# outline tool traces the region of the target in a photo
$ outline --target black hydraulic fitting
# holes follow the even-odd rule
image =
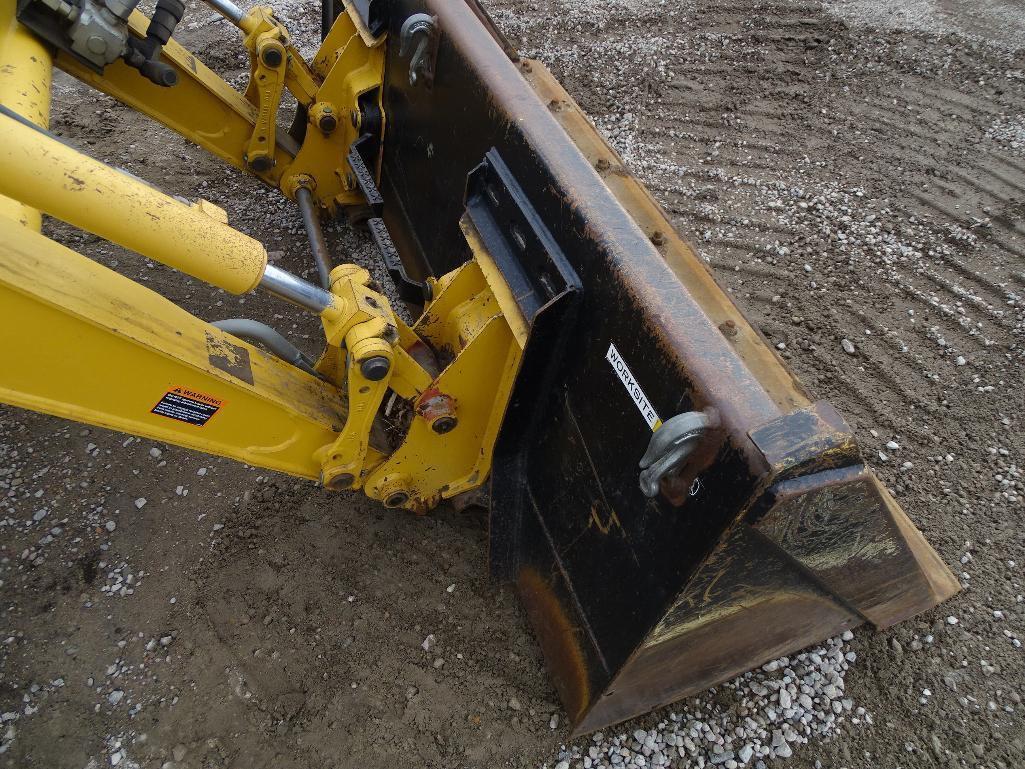
[[[185,9],[184,0],[158,0],[157,4],[150,22],[145,39],[130,37],[128,41],[129,49],[124,56],[126,63],[139,70],[141,74],[155,84],[165,87],[176,86],[178,79],[177,72],[173,67],[160,60],[161,49],[170,39],[177,25],[183,17]]]

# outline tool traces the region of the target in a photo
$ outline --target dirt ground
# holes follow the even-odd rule
[[[487,5],[518,48],[545,61],[599,125],[807,386],[839,407],[856,430],[867,459],[964,585],[963,593],[937,610],[886,632],[858,631],[846,690],[871,716],[771,767],[1019,767],[1025,765],[1025,651],[1023,434],[1025,298],[1025,12],[1019,3],[935,1],[631,0],[494,0]],[[535,643],[513,594],[485,579],[486,526],[480,517],[443,508],[422,519],[221,459],[4,407],[0,417],[0,766],[90,769],[112,765],[154,767],[532,767],[554,764],[568,734]],[[181,196],[207,198],[229,210],[232,224],[269,245],[277,264],[312,278],[312,265],[294,206],[133,113],[60,77],[55,88],[53,129],[87,151]],[[203,318],[252,317],[272,323],[315,352],[317,325],[270,298],[229,296],[56,222],[49,234],[157,290]],[[238,86],[246,67],[230,27],[191,2],[179,38]],[[317,2],[291,0],[281,14],[310,53],[320,21]],[[329,233],[339,258],[369,259],[363,239],[339,225]],[[665,712],[623,726],[623,732],[656,724]]]

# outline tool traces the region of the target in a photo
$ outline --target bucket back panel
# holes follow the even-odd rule
[[[747,437],[748,427],[779,415],[777,409],[713,325],[690,298],[649,240],[621,207],[502,50],[475,18],[447,3],[398,2],[392,6],[391,33],[398,34],[403,19],[420,11],[436,16],[440,36],[432,86],[409,84],[409,63],[392,45],[386,66],[384,106],[387,115],[382,184],[386,220],[408,269],[441,274],[468,257],[457,221],[464,214],[466,178],[492,147],[496,148],[583,282],[573,323],[557,331],[567,340],[557,361],[528,350],[520,383],[531,378],[535,359],[558,368],[552,388],[533,396],[530,413],[538,441],[526,455],[525,485],[548,541],[520,545],[543,548],[573,583],[575,595],[608,664],[618,666],[655,623],[686,577],[755,490],[762,460]],[[660,497],[648,501],[638,488],[638,463],[652,435],[652,426],[638,406],[635,391],[663,419],[684,411],[712,406],[726,410],[694,495],[679,507]],[[498,454],[518,451],[521,426],[506,424]],[[609,360],[610,344],[629,370],[629,383]],[[638,629],[634,637],[621,631],[624,622]],[[504,571],[512,579],[518,564],[510,561]]]
[[[398,37],[404,20],[416,12],[431,15],[438,35],[432,82],[410,83],[410,59],[389,45],[383,101],[387,118],[381,181],[385,217],[407,270],[413,275],[442,274],[471,257],[458,224],[465,211],[467,176],[491,150],[497,152],[579,278],[580,288],[539,310],[531,325],[521,369],[495,450],[490,529],[492,574],[517,585],[568,713],[578,728],[597,728],[733,674],[762,655],[787,652],[867,616],[838,597],[790,553],[756,537],[755,553],[771,550],[777,579],[764,578],[761,621],[777,621],[764,634],[717,647],[716,632],[738,627],[736,617],[717,626],[714,603],[695,607],[688,587],[698,583],[749,513],[773,504],[766,492],[777,479],[813,475],[832,466],[861,466],[849,429],[821,404],[785,415],[717,328],[521,75],[520,68],[462,3],[449,0],[393,0],[388,34]],[[650,500],[640,491],[637,465],[660,422],[686,411],[704,411],[716,420],[684,467]],[[811,607],[816,608],[804,631],[788,636],[784,629]],[[757,568],[729,576],[739,592],[760,576]],[[746,658],[739,662],[717,653],[728,647]],[[745,539],[730,552],[751,550]],[[920,567],[908,560],[909,574]]]

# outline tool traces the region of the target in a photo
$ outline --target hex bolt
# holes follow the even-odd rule
[[[354,475],[347,473],[342,473],[331,479],[327,485],[332,490],[336,491],[350,489],[355,479]]]
[[[367,379],[371,381],[380,381],[387,375],[390,369],[390,362],[386,357],[380,356],[375,356],[361,361],[360,366],[360,373]]]
[[[389,508],[394,508],[399,507],[407,503],[409,499],[409,495],[403,491],[398,491],[390,494],[384,502],[385,506]]]
[[[283,59],[282,52],[274,46],[269,46],[263,50],[261,57],[264,64],[269,67],[276,68],[282,64]]]
[[[432,422],[431,426],[434,431],[439,434],[445,434],[452,431],[458,425],[458,420],[453,416],[442,416]]]

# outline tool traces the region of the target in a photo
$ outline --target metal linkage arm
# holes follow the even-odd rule
[[[172,38],[165,41],[174,17],[164,13],[156,23],[134,10],[116,30],[122,40],[127,35],[129,48],[146,52],[135,62],[154,77],[150,81],[124,59],[115,57],[100,68],[66,50],[59,50],[54,63],[71,75],[160,122],[221,159],[260,178],[292,199],[301,188],[309,191],[319,209],[334,214],[339,206],[361,205],[362,197],[344,159],[351,144],[362,133],[380,131],[380,89],[383,81],[384,47],[362,39],[348,13],[340,16],[310,64],[292,43],[288,32],[269,6],[258,6],[245,13],[229,0],[211,0],[211,5],[238,27],[251,60],[250,82],[244,94],[238,92]],[[299,105],[290,131],[278,129],[276,120],[285,88],[294,95]],[[37,56],[35,60],[48,65],[49,56]]]
[[[371,428],[389,387],[403,397],[417,397],[429,387],[432,378],[413,358],[403,352],[400,344],[403,338],[416,337],[406,328],[400,329],[401,322],[395,315],[385,297],[369,288],[371,277],[366,269],[353,265],[342,265],[331,271],[330,282],[335,301],[334,307],[322,314],[329,347],[344,347],[349,414],[345,427],[333,443],[323,449],[319,456],[323,464],[322,483],[332,489],[361,488],[371,467],[366,464]]]
[[[257,121],[257,107],[172,38],[162,48],[161,59],[177,72],[177,85],[171,88],[159,87],[140,76],[139,72],[120,60],[108,64],[101,75],[69,55],[60,52],[55,64],[69,74],[167,126],[185,138],[232,165],[246,171],[245,152]],[[299,150],[299,144],[285,132],[276,132],[271,142],[275,164],[262,178],[275,186],[282,172]],[[144,39],[150,20],[136,10],[129,19],[129,28],[133,35]]]
[[[204,201],[191,205],[168,196],[139,179],[85,156],[42,131],[0,114],[0,193],[226,290],[241,294],[258,287],[321,315],[328,345],[316,372],[328,382],[315,380],[287,365],[284,370],[256,348],[187,314],[127,279],[80,256],[68,260],[65,249],[35,234],[45,247],[26,240],[28,230],[11,219],[2,219],[3,238],[18,247],[0,252],[0,273],[6,272],[6,328],[19,337],[24,317],[39,315],[44,339],[62,349],[75,339],[104,356],[75,364],[103,390],[120,393],[120,397],[95,396],[76,390],[78,379],[63,377],[67,386],[50,381],[56,373],[27,355],[0,380],[0,397],[8,402],[216,452],[309,477],[314,466],[321,481],[332,489],[359,488],[391,505],[426,511],[449,489],[453,494],[484,482],[490,462],[490,443],[508,391],[509,367],[497,368],[487,357],[497,350],[505,361],[509,343],[495,334],[504,324],[484,281],[449,280],[456,293],[442,291],[431,322],[415,332],[396,317],[385,297],[370,288],[370,273],[353,265],[341,265],[330,273],[330,291],[317,287],[267,263],[263,245],[228,226],[224,211]],[[337,404],[342,386],[347,391],[346,408],[334,405],[308,429],[297,421],[294,435],[274,450],[252,448],[263,444],[232,420],[228,430],[208,430],[198,438],[182,425],[205,427],[226,403],[246,404],[253,414],[273,412],[293,387],[301,405],[307,397]],[[415,417],[397,454],[372,437],[387,392],[409,402]],[[431,346],[470,349],[439,377],[424,367]],[[113,359],[143,376],[125,379],[108,365]],[[29,276],[17,265],[33,250],[47,256],[34,259]],[[290,408],[267,418],[272,425],[289,424]],[[498,373],[506,384],[473,391]],[[305,461],[286,445],[291,441],[310,451]],[[121,344],[119,329],[127,329],[137,344]],[[151,400],[158,411],[139,413],[139,402]],[[171,328],[188,338],[169,342]],[[273,398],[262,389],[267,380],[274,382]],[[427,462],[430,455],[445,456],[445,461]],[[335,426],[325,434],[324,419]],[[59,328],[59,340],[47,332]]]

